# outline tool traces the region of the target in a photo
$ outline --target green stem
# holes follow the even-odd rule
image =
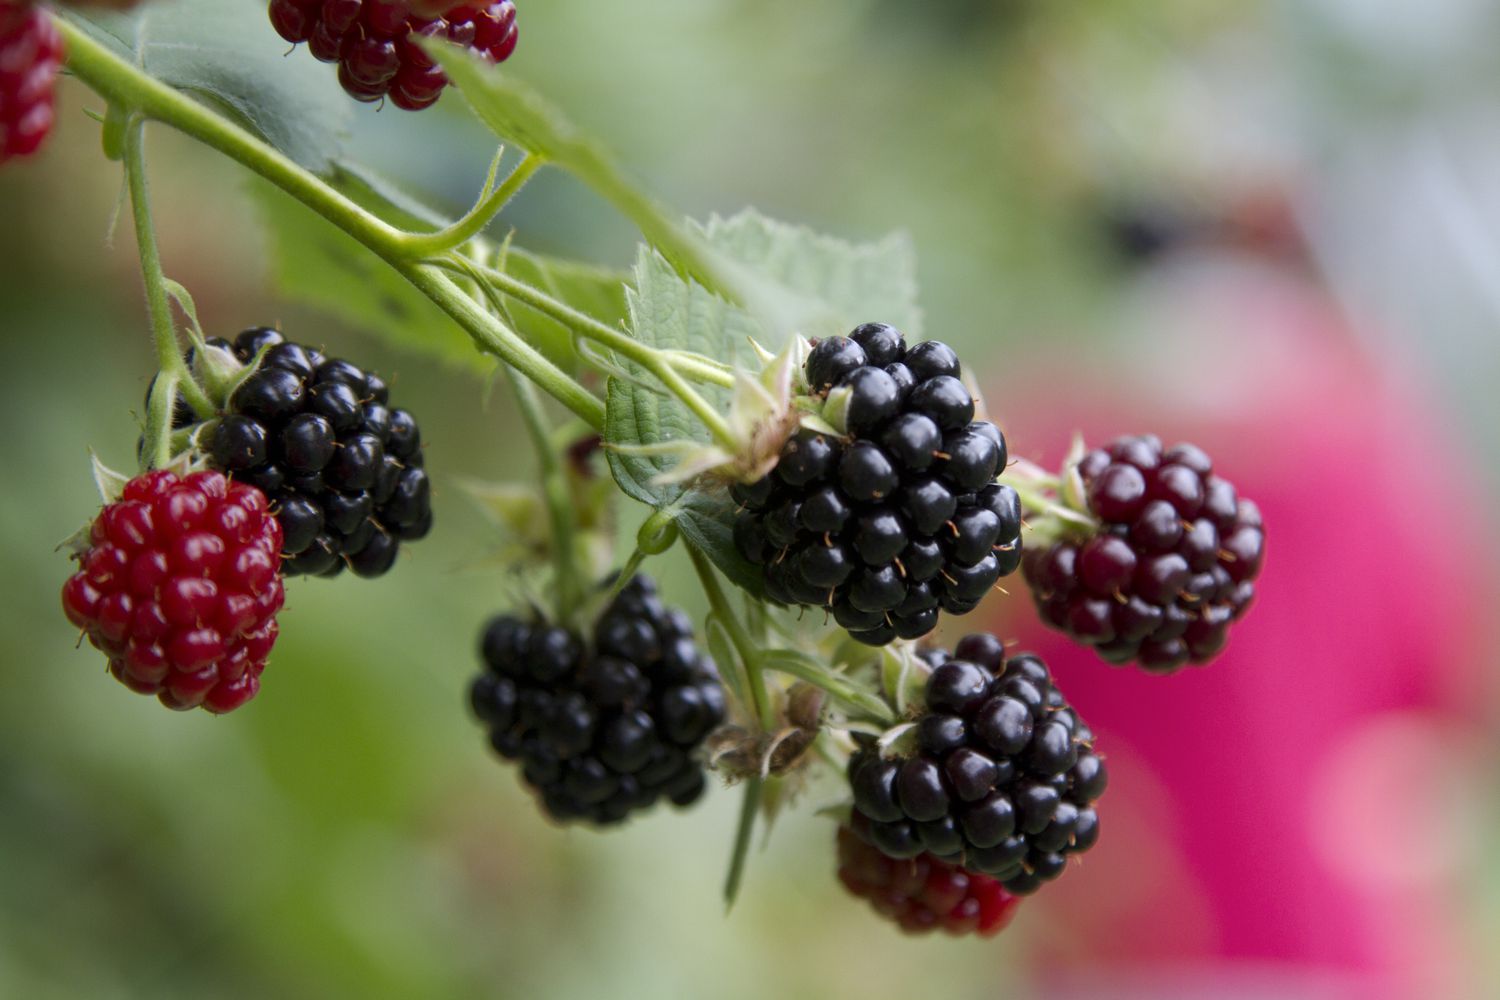
[[[140,459],[143,471],[165,467],[169,464],[174,453],[173,449],[172,418],[176,395],[181,380],[176,372],[161,372],[152,386],[148,400],[146,422],[143,434],[144,447]]]
[[[707,360],[697,361],[679,352],[659,352],[585,313],[547,295],[538,289],[497,268],[481,268],[480,273],[507,295],[558,321],[578,335],[613,350],[645,366],[654,360],[669,359],[671,367],[680,368],[700,381],[730,389],[734,384],[732,372],[726,367],[720,367]]]
[[[500,186],[491,190],[487,185],[493,182],[493,173],[487,183],[486,192],[464,217],[442,230],[433,233],[403,234],[400,239],[404,254],[411,258],[433,258],[457,249],[479,235],[493,219],[539,169],[545,165],[545,160],[528,152],[521,161]]]
[[[771,649],[759,658],[763,668],[786,674],[818,688],[835,700],[854,710],[860,715],[882,724],[889,725],[895,721],[895,715],[883,699],[851,678],[827,668],[816,668],[799,655]]]
[[[742,883],[752,839],[756,817],[758,813],[763,790],[763,779],[757,776],[744,781],[744,791],[729,868],[724,889],[726,911],[732,909]]]
[[[599,430],[603,425],[604,404],[474,302],[445,276],[431,271],[407,255],[405,239],[410,236],[371,214],[277,150],[217,114],[213,110],[148,75],[107,49],[64,17],[55,19],[69,52],[68,64],[73,74],[111,103],[168,125],[231,158],[297,199],[385,260],[458,322],[484,350],[491,351]]]
[[[612,350],[639,365],[653,375],[696,416],[721,444],[735,452],[739,446],[728,425],[713,406],[691,387],[678,369],[689,371],[697,380],[726,388],[734,386],[734,379],[731,373],[677,354],[667,355],[555,299],[498,269],[479,269],[483,277],[505,294],[560,322],[579,336]],[[465,265],[450,263],[454,267],[465,271]]]
[[[507,366],[506,373],[513,387],[517,405],[537,455],[547,509],[551,523],[554,566],[555,610],[559,620],[568,621],[578,606],[580,595],[576,562],[577,552],[571,506],[564,474],[549,436],[541,401],[533,384]]]
[[[563,404],[595,431],[602,432],[605,425],[605,407],[603,402],[560,369],[490,312],[483,308],[443,271],[432,265],[393,261],[392,266],[425,295],[440,306],[487,352],[495,355]]]
[[[159,373],[148,400],[145,442],[142,459],[150,467],[163,467],[171,459],[172,414],[179,391],[202,419],[214,415],[214,406],[191,376],[183,359],[173,323],[170,304],[151,215],[144,152],[144,121],[130,123],[125,135],[124,162],[149,318],[151,324]]]
[[[729,634],[729,638],[746,670],[755,717],[764,731],[773,731],[777,726],[775,710],[768,693],[763,669],[760,662],[760,650],[752,640],[730,603],[709,560],[698,548],[690,544],[687,548],[713,612]]]

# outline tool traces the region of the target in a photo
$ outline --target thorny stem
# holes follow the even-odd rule
[[[144,121],[134,121],[126,128],[124,164],[148,310],[160,373],[149,398],[142,460],[150,467],[162,467],[171,460],[172,411],[179,391],[199,416],[206,418],[213,415],[215,407],[188,372],[176,335],[150,209],[144,152]]]

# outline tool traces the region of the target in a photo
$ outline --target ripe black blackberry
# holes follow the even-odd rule
[[[1102,529],[1087,541],[1062,541],[1028,554],[1023,570],[1043,621],[1082,643],[1093,646],[1106,661],[1121,664],[1134,660],[1150,672],[1171,673],[1189,662],[1206,663],[1224,647],[1229,626],[1245,614],[1255,595],[1254,583],[1263,563],[1265,537],[1260,513],[1254,502],[1238,497],[1233,485],[1214,474],[1210,457],[1192,444],[1180,444],[1164,450],[1158,437],[1125,437],[1087,454],[1079,464],[1089,509]]]
[[[236,389],[203,445],[210,466],[258,487],[271,499],[284,533],[284,573],[335,577],[347,567],[360,576],[380,576],[393,566],[401,542],[420,539],[430,531],[433,519],[429,478],[424,468],[418,424],[406,410],[388,408],[388,387],[377,375],[288,340],[271,328],[251,328],[231,342],[216,338],[209,343],[230,351],[245,364],[265,350],[260,367]],[[180,400],[174,415],[174,426],[187,426],[194,417]]]
[[[900,332],[884,324],[865,324],[846,337],[823,339],[811,352],[804,369],[810,392],[823,396],[847,388],[843,438],[805,430],[785,442],[773,473],[753,484],[733,487],[742,509],[735,523],[736,546],[747,559],[763,567],[767,595],[781,603],[828,608],[853,637],[873,646],[923,636],[936,626],[940,610],[957,615],[971,612],[1001,577],[1015,570],[1021,560],[1021,507],[1014,489],[993,482],[1008,460],[1004,436],[994,424],[975,419],[975,400],[960,381],[960,361],[948,346],[931,340],[908,348]]]
[[[694,642],[691,623],[683,612],[663,606],[649,577],[635,576],[595,623],[592,640],[541,619],[500,615],[483,632],[481,648],[486,668],[470,685],[470,706],[489,731],[490,744],[501,757],[521,762],[523,779],[536,793],[543,810],[558,822],[585,821],[600,825],[613,825],[665,798],[680,807],[694,803],[705,790],[706,778],[696,750],[725,717],[725,696],[712,661]]]
[[[951,864],[996,878],[1011,894],[1027,895],[1062,873],[1069,855],[1088,850],[1097,840],[1099,826],[1094,804],[1108,781],[1102,759],[1093,752],[1093,734],[1052,683],[1047,667],[1033,654],[1021,654],[1006,660],[1001,642],[984,633],[966,636],[951,653],[933,649],[920,654],[931,668],[925,691],[926,712],[916,721],[917,752],[903,759],[883,759],[873,744],[860,750],[850,759],[849,772],[856,812],[868,822],[868,840],[888,856],[899,859],[930,853]]]

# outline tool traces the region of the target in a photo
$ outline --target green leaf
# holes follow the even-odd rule
[[[634,286],[627,293],[631,329],[636,339],[654,348],[691,351],[738,365],[750,359],[750,338],[765,332],[740,310],[695,284],[682,280],[660,255],[643,248],[636,267]],[[718,568],[739,586],[759,595],[761,591],[760,571],[737,553],[732,538],[732,521],[736,506],[725,488],[700,489],[662,483],[658,479],[677,465],[671,455],[645,455],[610,448],[607,455],[616,481],[628,496],[672,514],[690,545],[708,554]],[[679,400],[647,387],[652,376],[621,358],[619,364],[635,377],[609,379],[605,441],[616,446],[709,443],[708,431]],[[699,389],[709,403],[727,411],[730,391],[703,385]]]
[[[858,244],[817,233],[807,227],[775,221],[750,208],[728,218],[714,216],[701,231],[717,253],[757,275],[760,295],[778,298],[779,304],[761,312],[802,317],[790,327],[807,337],[841,336],[863,322],[883,322],[898,327],[911,342],[922,338],[922,313],[918,303],[915,251],[908,236],[896,232],[875,243]],[[761,341],[774,351],[785,339],[779,335]]]
[[[287,59],[287,45],[268,24],[264,5],[240,0],[158,0],[128,13],[64,9],[59,12],[101,43],[165,83],[191,93],[212,104],[305,167],[323,171],[337,155],[349,118],[351,105],[327,69],[301,53]]]
[[[766,300],[779,303],[768,312],[792,311],[826,317],[817,335],[846,332],[860,322],[878,319],[898,325],[912,336],[920,336],[921,314],[917,305],[913,255],[907,240],[895,236],[874,244],[856,245],[771,220],[749,210],[730,219],[714,219],[699,230],[717,254],[756,276]],[[687,540],[706,555],[739,587],[759,596],[763,591],[761,570],[741,557],[733,543],[733,520],[738,507],[723,486],[702,483],[668,485],[661,480],[681,458],[671,448],[708,444],[709,433],[680,401],[652,387],[651,375],[621,359],[629,378],[610,378],[606,432],[611,470],[624,493],[673,514]],[[767,310],[756,316],[680,276],[662,256],[643,248],[636,264],[634,286],[627,295],[633,337],[654,348],[692,351],[747,370],[759,370],[760,363],[750,344],[752,339],[774,353],[788,341],[791,331],[766,318]],[[701,385],[698,392],[723,413],[729,410],[730,390]]]
[[[251,179],[250,188],[271,239],[273,279],[282,295],[326,310],[396,346],[476,372],[490,371],[494,361],[476,350],[469,335],[424,295],[353,239],[267,182]],[[512,246],[505,255],[504,270],[608,324],[621,322],[626,314],[623,273],[581,263],[536,255]],[[339,166],[329,182],[367,210],[404,229],[438,229],[447,223],[439,214],[371,176]],[[510,302],[511,319],[517,331],[563,369],[576,369],[578,360],[570,331],[550,318],[520,303]]]

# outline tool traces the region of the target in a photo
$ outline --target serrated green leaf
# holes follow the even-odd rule
[[[352,107],[327,68],[306,57],[287,58],[287,46],[268,25],[264,5],[237,0],[158,0],[127,13],[63,9],[58,15],[68,18],[94,38],[164,82],[211,103],[306,168],[322,172],[337,156]]]
[[[806,227],[773,220],[750,208],[727,218],[713,216],[701,230],[716,252],[759,275],[762,294],[781,298],[781,305],[761,311],[779,315],[801,315],[792,328],[807,337],[842,335],[864,322],[883,322],[898,327],[911,342],[922,338],[922,313],[919,307],[915,251],[907,234],[895,232],[877,242],[860,244],[817,233]],[[772,329],[762,343],[774,352],[792,329]]]
[[[475,372],[489,371],[494,360],[476,350],[468,334],[443,311],[359,243],[267,182],[252,178],[249,185],[271,239],[273,279],[280,294],[326,310],[396,346]],[[511,247],[504,262],[506,271],[604,322],[616,325],[626,316],[623,273],[536,254]],[[339,168],[329,182],[366,209],[393,223],[411,229],[439,228],[446,223],[440,215],[388,187],[380,187],[367,175]],[[570,330],[530,307],[511,302],[511,319],[518,332],[561,368],[574,370],[579,362]]]
[[[634,285],[627,293],[631,330],[637,339],[655,348],[693,351],[737,365],[749,352],[749,338],[760,331],[746,314],[696,284],[683,281],[661,256],[643,248],[636,267]],[[737,553],[732,540],[732,519],[736,506],[725,489],[698,489],[660,481],[677,463],[666,455],[644,455],[611,448],[607,453],[614,478],[628,496],[671,513],[689,543],[708,554],[718,568],[737,585],[757,594],[761,592],[760,571]],[[622,359],[621,365],[638,377],[609,379],[605,441],[613,446],[710,441],[707,430],[678,399],[646,388],[651,376]],[[699,389],[712,406],[728,409],[729,390],[702,385]]]
[[[791,310],[828,317],[819,334],[846,332],[860,322],[878,319],[898,325],[914,337],[920,336],[921,314],[917,304],[913,257],[907,240],[895,236],[876,244],[856,245],[776,222],[752,211],[727,219],[713,219],[700,230],[718,254],[762,275],[762,283]],[[762,572],[739,554],[733,543],[733,521],[737,506],[722,486],[668,484],[662,480],[673,470],[678,456],[649,452],[672,444],[709,443],[708,431],[678,399],[650,388],[650,375],[621,360],[631,378],[610,378],[606,432],[611,468],[620,487],[631,497],[674,514],[685,537],[737,585],[757,595],[763,593]],[[768,325],[765,310],[757,317],[681,277],[661,256],[643,249],[628,298],[631,331],[637,340],[657,348],[687,350],[755,371],[762,363],[754,344],[779,353],[793,331]],[[731,390],[699,385],[699,393],[721,413],[730,410]],[[862,311],[862,303],[873,303],[872,312]]]

